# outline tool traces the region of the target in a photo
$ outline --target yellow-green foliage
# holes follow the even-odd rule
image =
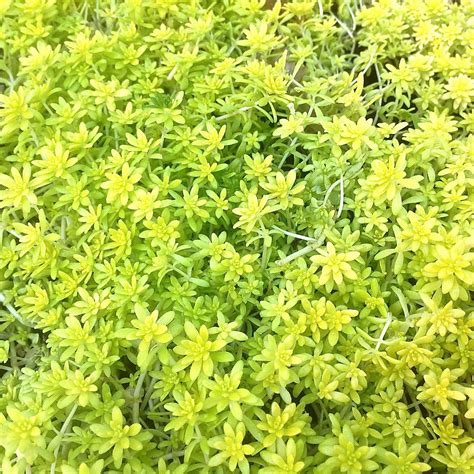
[[[474,323],[470,293],[474,288],[473,172],[474,168],[473,58],[474,8],[473,0],[215,0],[0,0],[0,453],[2,474],[200,473],[417,473],[466,473],[474,471]]]

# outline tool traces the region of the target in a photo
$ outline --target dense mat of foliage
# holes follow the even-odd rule
[[[1,211],[0,244],[0,454],[2,473],[250,473],[474,472],[474,436],[474,321],[469,292],[474,286],[473,178],[474,162],[473,64],[474,6],[472,0],[381,0],[368,6],[362,1],[297,0],[280,2],[257,0],[0,0],[0,203]]]

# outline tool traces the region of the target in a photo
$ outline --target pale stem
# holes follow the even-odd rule
[[[273,228],[279,231],[288,236],[311,242],[316,241],[316,239],[299,234],[284,230],[276,226],[273,226]]]
[[[336,181],[328,188],[328,189],[323,200],[322,206],[326,206],[325,205],[327,202],[332,191],[338,186],[340,186],[341,181],[340,179]]]
[[[377,344],[375,348],[376,351],[378,351],[383,341],[385,335],[392,321],[392,316],[390,312],[387,313],[387,318],[379,338]]]
[[[169,453],[163,456],[162,459],[166,461],[172,459],[176,457],[180,457],[184,455],[185,453],[185,451],[183,449],[182,451],[178,451]]]
[[[66,231],[68,223],[67,217],[65,216],[63,216],[61,220],[61,238],[63,241],[66,240]]]
[[[349,12],[353,23],[352,30],[353,31],[355,31],[356,27],[356,19],[354,14],[348,3],[346,3],[347,8]]]
[[[3,303],[6,308],[15,319],[22,324],[26,326],[30,326],[28,324],[24,322],[21,316],[15,309],[11,304],[5,302],[6,299],[3,293],[0,293],[0,303]]]
[[[309,245],[301,249],[278,261],[275,263],[279,266],[282,266],[301,256],[305,255],[313,251],[313,249],[312,245]]]
[[[392,289],[396,295],[399,301],[401,306],[406,320],[408,320],[410,315],[409,316],[409,311],[407,306],[405,298],[399,289],[397,288],[392,287]]]
[[[318,0],[319,13],[321,17],[322,15],[323,17],[324,12],[323,7],[321,0]]]
[[[337,215],[337,217],[338,219],[341,215],[343,210],[344,200],[344,182],[342,174],[341,173],[340,182],[340,198],[339,207]]]
[[[178,64],[176,64],[170,72],[167,77],[167,80],[172,80],[178,69]]]
[[[138,423],[139,421],[139,417],[140,401],[139,397],[140,393],[146,374],[146,372],[143,372],[139,377],[133,394],[134,402],[133,406],[132,415],[134,423]]]
[[[345,32],[349,35],[352,40],[354,40],[354,37],[351,31],[347,26],[347,25],[342,22],[336,15],[332,14],[331,14],[339,25],[343,28]]]
[[[61,446],[61,441],[64,435],[68,429],[70,423],[75,414],[78,407],[76,403],[72,408],[68,416],[64,422],[62,427],[59,433],[59,438],[57,447],[55,448],[54,455],[54,461],[51,466],[50,473],[50,474],[54,474],[55,472],[58,454]]]
[[[225,119],[229,118],[238,114],[244,112],[253,108],[252,106],[244,106],[246,107],[242,107],[237,110],[218,117],[217,116],[216,121],[221,121]]]
[[[20,239],[21,237],[21,235],[16,232],[16,231],[5,228],[3,229],[5,230],[10,234],[14,236],[15,238]]]
[[[296,144],[297,140],[296,136],[295,138],[293,138],[289,145],[287,150],[283,156],[278,166],[278,168],[281,168],[289,155],[291,151],[291,148]]]

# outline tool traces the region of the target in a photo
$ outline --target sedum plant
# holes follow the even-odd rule
[[[8,474],[219,473],[466,473],[474,470],[474,319],[471,300],[474,282],[473,220],[474,148],[473,4],[471,0],[113,0],[0,0],[0,472]]]

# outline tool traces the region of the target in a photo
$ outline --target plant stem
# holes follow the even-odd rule
[[[76,403],[72,408],[68,416],[64,422],[62,427],[59,433],[59,438],[57,446],[55,449],[54,454],[54,461],[51,466],[50,473],[50,474],[54,474],[55,472],[57,460],[58,455],[61,444],[61,441],[64,435],[68,429],[70,423],[75,414],[78,407]]]
[[[146,372],[143,372],[139,377],[133,394],[134,402],[132,412],[132,418],[134,423],[139,423],[140,401],[139,397],[144,380],[146,376]]]

